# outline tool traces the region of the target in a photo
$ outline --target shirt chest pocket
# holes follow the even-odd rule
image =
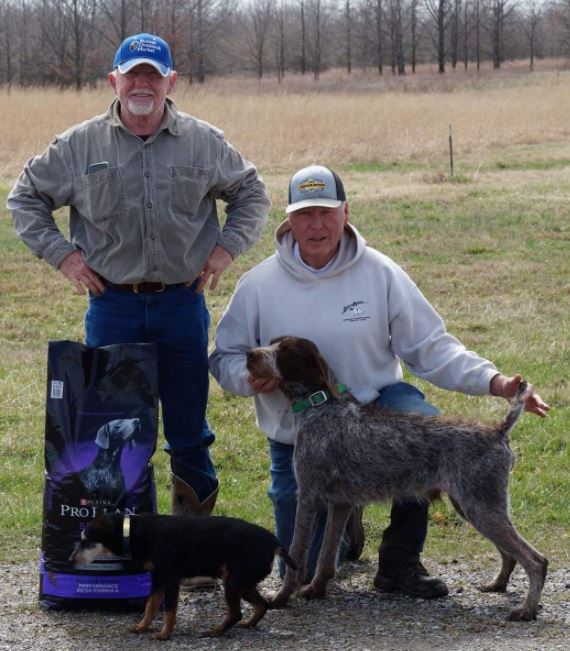
[[[121,167],[112,167],[93,174],[87,175],[82,178],[85,197],[85,212],[88,219],[94,223],[100,222],[123,215],[126,210],[126,196]]]
[[[191,166],[174,165],[169,167],[171,179],[171,202],[172,208],[175,213],[181,214],[188,218],[195,215],[197,207],[207,193],[208,189],[208,181],[209,177],[207,168],[203,168]]]

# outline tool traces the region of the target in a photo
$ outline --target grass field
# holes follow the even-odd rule
[[[436,77],[428,93],[427,79],[415,88],[387,87],[375,94],[363,85],[350,94],[331,90],[305,95],[297,88],[283,90],[243,88],[233,96],[222,86],[178,93],[178,105],[224,127],[228,136],[258,163],[275,205],[261,243],[236,261],[217,291],[207,296],[215,325],[240,274],[272,252],[273,230],[282,217],[288,176],[297,167],[314,160],[327,163],[341,171],[349,197],[352,220],[371,244],[397,260],[411,275],[447,321],[448,329],[471,348],[494,361],[505,374],[522,373],[535,384],[553,410],[545,421],[527,414],[511,436],[517,460],[511,483],[513,520],[524,535],[560,565],[570,561],[570,463],[568,449],[570,418],[570,159],[569,75],[550,72],[533,76],[505,76],[501,85],[496,78],[442,89]],[[42,498],[46,343],[53,339],[82,340],[85,303],[59,275],[36,259],[17,241],[3,203],[11,181],[25,159],[45,146],[54,133],[103,109],[110,97],[106,91],[58,96],[53,90],[0,93],[0,108],[5,118],[0,126],[0,344],[0,559],[35,558],[39,549]],[[252,402],[227,395],[213,383],[209,419],[218,436],[213,452],[222,484],[217,512],[241,516],[271,527],[273,522],[267,496],[268,458],[264,437],[256,430]],[[491,554],[491,547],[457,518],[446,502],[433,506],[426,555],[442,559]],[[503,417],[507,405],[499,400],[453,394],[419,382],[429,399],[448,413],[491,420]],[[372,556],[388,514],[385,505],[366,509],[367,555]],[[168,512],[168,471],[164,452],[155,454],[160,509]],[[451,179],[447,159],[447,132],[453,115],[457,172]]]

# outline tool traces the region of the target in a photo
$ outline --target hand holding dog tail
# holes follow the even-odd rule
[[[545,417],[551,406],[544,402],[535,390],[533,385],[525,382],[523,390],[520,390],[520,386],[523,382],[521,374],[517,374],[511,377],[505,376],[499,373],[492,378],[490,386],[490,394],[497,396],[502,397],[510,402],[520,397],[524,392],[524,410],[537,415],[541,417]]]
[[[529,386],[527,382],[521,378],[515,394],[511,403],[511,409],[502,425],[501,426],[498,433],[502,437],[507,437],[515,425],[521,414],[525,409],[525,403],[523,397]]]

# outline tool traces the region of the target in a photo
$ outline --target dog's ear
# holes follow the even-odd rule
[[[101,427],[98,431],[95,440],[95,444],[99,447],[106,450],[109,449],[109,423]]]
[[[320,373],[322,377],[322,381],[330,392],[337,399],[339,395],[334,376],[330,368],[325,360],[319,352],[315,352],[314,355],[315,362]]]

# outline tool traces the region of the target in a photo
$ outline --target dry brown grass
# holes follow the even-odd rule
[[[474,162],[513,147],[563,141],[570,135],[570,123],[567,108],[570,104],[570,73],[550,62],[542,72],[530,74],[515,66],[507,66],[500,73],[452,71],[440,77],[427,67],[402,79],[386,75],[381,79],[372,72],[356,72],[349,78],[338,70],[327,73],[317,85],[308,77],[290,76],[280,85],[273,79],[264,79],[262,84],[250,79],[218,79],[202,87],[188,86],[181,79],[174,96],[179,108],[222,127],[231,141],[264,172],[281,170],[288,173],[294,168],[317,160],[333,166],[358,163],[416,160],[429,162],[444,159],[447,151],[448,125],[452,124],[457,151]],[[0,90],[0,178],[12,179],[28,157],[42,150],[55,134],[104,110],[112,98],[112,91],[103,84],[99,89],[77,92],[52,89]]]

